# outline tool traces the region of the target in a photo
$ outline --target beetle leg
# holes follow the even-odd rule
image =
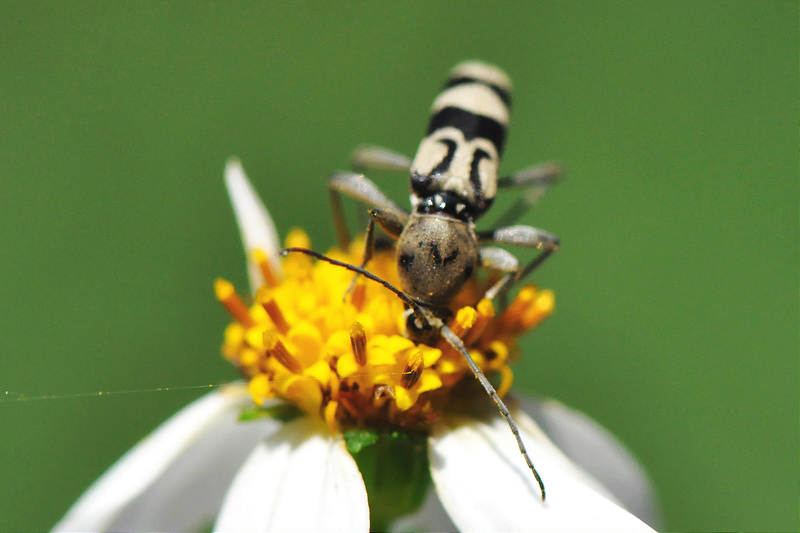
[[[498,189],[521,187],[528,187],[519,199],[498,218],[494,225],[498,227],[511,225],[544,194],[548,187],[560,178],[563,174],[563,169],[558,163],[548,162],[525,168],[505,177],[499,178],[496,185]]]
[[[329,195],[334,226],[339,246],[344,250],[348,247],[351,239],[347,225],[341,198],[343,194],[369,206],[389,211],[403,220],[407,220],[408,216],[406,212],[385,196],[374,183],[362,175],[352,172],[335,172],[328,180]]]
[[[351,159],[351,166],[355,171],[362,172],[370,170],[409,171],[411,164],[411,159],[404,155],[384,147],[367,145],[357,147],[353,152]]]
[[[479,263],[481,267],[489,269],[496,270],[508,273],[519,271],[519,260],[512,254],[506,250],[501,248],[487,246],[480,248],[478,253],[479,257]]]
[[[558,237],[546,231],[529,226],[520,225],[500,228],[478,234],[479,241],[520,246],[539,249],[540,253],[523,268],[519,269],[519,262],[514,258],[517,266],[513,267],[512,262],[508,257],[500,253],[497,248],[490,247],[480,249],[479,256],[482,262],[486,262],[487,267],[507,271],[505,275],[486,292],[485,297],[491,299],[501,296],[517,282],[537,268],[554,252],[558,249],[560,241]],[[508,251],[500,250],[509,256],[514,257]]]
[[[370,216],[365,234],[365,245],[363,258],[359,268],[364,269],[373,255],[375,247],[375,242],[374,227],[376,222],[392,239],[397,239],[402,232],[405,224],[403,220],[397,215],[389,211],[378,209],[373,209],[369,211]],[[360,274],[356,272],[344,295],[345,300],[353,290]]]

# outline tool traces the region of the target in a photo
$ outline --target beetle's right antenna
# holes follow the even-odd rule
[[[507,423],[517,442],[519,449],[538,484],[541,492],[541,499],[545,502],[546,494],[544,484],[528,453],[517,426],[508,409],[492,385],[470,355],[460,338],[446,325],[437,317],[424,310],[429,315],[428,319],[432,326],[437,327],[446,341],[464,357],[473,374],[493,401]]]
[[[288,248],[281,251],[281,256],[290,253],[301,253],[360,274],[367,278],[380,284],[395,294],[412,309],[416,317],[424,321],[434,328],[438,329],[445,340],[457,351],[463,356],[475,377],[493,401],[507,423],[517,442],[519,449],[538,484],[541,492],[541,499],[545,502],[546,494],[544,484],[529,455],[523,441],[518,428],[508,409],[492,385],[470,355],[460,338],[439,318],[429,310],[421,306],[402,291],[383,279],[362,268],[326,256],[318,252],[303,248]]]

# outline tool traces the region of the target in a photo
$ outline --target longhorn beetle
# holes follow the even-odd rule
[[[428,129],[413,160],[388,149],[370,146],[357,148],[353,156],[353,172],[336,172],[329,180],[331,206],[339,247],[346,249],[350,240],[341,200],[343,194],[371,206],[363,261],[360,267],[339,262],[308,250],[288,249],[283,252],[302,252],[344,267],[380,283],[395,292],[408,306],[407,333],[412,340],[423,342],[438,333],[462,355],[511,428],[521,452],[540,487],[542,501],[546,498],[544,485],[528,454],[515,422],[494,388],[470,356],[463,344],[446,323],[451,314],[447,306],[479,266],[506,273],[483,295],[490,299],[502,297],[513,284],[535,269],[558,248],[559,239],[550,233],[526,225],[511,225],[561,173],[560,166],[552,163],[530,167],[498,179],[498,169],[504,146],[511,103],[511,83],[506,74],[495,66],[471,60],[456,66],[433,104]],[[374,223],[396,240],[396,257],[402,291],[364,270],[375,249]],[[360,172],[372,169],[410,171],[411,213],[407,212],[393,202]],[[486,231],[475,231],[475,223],[492,205],[497,188],[527,187],[525,193],[500,219],[496,228]],[[487,242],[540,249],[540,253],[523,268],[515,256],[501,248],[480,245]]]

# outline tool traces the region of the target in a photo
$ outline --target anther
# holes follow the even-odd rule
[[[355,285],[355,286],[351,294],[351,303],[357,310],[361,310],[365,299],[366,285],[363,283],[359,283]]]
[[[236,292],[232,284],[226,280],[220,278],[215,279],[214,288],[216,297],[234,319],[245,326],[250,327],[255,324],[249,314],[248,309],[243,302],[241,298]]]
[[[472,327],[475,323],[478,315],[475,309],[471,307],[462,307],[457,311],[455,319],[450,327],[453,333],[461,339]]]
[[[417,351],[411,357],[404,370],[401,380],[402,385],[406,390],[411,388],[419,381],[423,368],[423,357],[421,352]]]
[[[338,434],[338,425],[336,417],[336,413],[338,408],[339,403],[336,401],[330,401],[325,405],[324,412],[324,418],[332,435]]]
[[[264,278],[266,285],[270,287],[276,287],[280,282],[275,274],[265,253],[260,249],[255,249],[251,254],[251,259],[259,268]]]
[[[522,315],[532,304],[537,294],[537,288],[533,285],[529,285],[522,288],[514,299],[509,305],[503,313],[499,321],[502,324],[511,329],[515,328]]]
[[[485,330],[489,322],[495,315],[494,307],[490,299],[483,298],[476,306],[477,316],[475,322],[467,334],[463,339],[465,345],[468,346],[478,340]]]
[[[364,327],[357,321],[352,324],[350,331],[351,344],[355,358],[358,365],[363,367],[367,363],[366,350],[366,335]]]
[[[554,309],[555,303],[554,293],[548,290],[544,290],[537,294],[533,303],[522,315],[519,322],[521,329],[526,330],[532,328],[539,324],[542,320],[552,314]]]
[[[508,365],[504,365],[498,369],[501,377],[500,383],[497,389],[497,393],[500,398],[503,398],[509,391],[513,383],[513,372]]]
[[[272,397],[272,388],[268,376],[264,374],[258,374],[249,381],[247,388],[253,399],[258,405],[263,405],[265,399]]]
[[[274,299],[270,298],[261,304],[262,305],[278,331],[282,334],[285,334],[289,331],[290,327]]]
[[[340,386],[341,385],[339,376],[334,373],[331,373],[330,379],[328,384],[330,388],[330,401],[338,401],[339,398]]]
[[[285,248],[298,248],[311,249],[311,242],[308,236],[304,231],[297,228],[294,228],[290,230],[285,239]]]
[[[302,369],[298,361],[291,354],[279,338],[276,332],[268,329],[264,334],[264,342],[268,355],[275,358],[278,362],[291,372],[297,374],[301,373]]]

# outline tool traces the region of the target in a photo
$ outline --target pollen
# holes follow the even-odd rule
[[[264,252],[256,249],[249,257],[262,273],[264,281],[249,305],[228,280],[217,279],[214,284],[216,296],[233,320],[225,330],[222,355],[235,366],[246,381],[254,403],[259,406],[274,398],[283,400],[324,421],[332,432],[358,427],[394,427],[423,428],[447,409],[449,403],[457,401],[458,390],[475,381],[462,355],[440,338],[430,346],[413,342],[405,336],[404,303],[381,285],[362,278],[353,283],[353,272],[325,262],[316,262],[301,254],[291,254],[281,259],[281,271],[276,271]],[[517,357],[519,335],[533,328],[554,311],[554,294],[529,286],[521,289],[504,311],[497,313],[491,300],[480,299],[493,280],[474,277],[456,300],[449,326],[461,340],[483,372],[497,383],[498,394],[505,395],[514,379],[509,363]],[[376,252],[368,265],[370,272],[399,287],[394,254],[389,250]],[[364,243],[356,241],[346,250],[331,249],[326,255],[351,264],[361,263]],[[310,240],[302,230],[294,229],[286,237],[286,246],[310,248]]]

